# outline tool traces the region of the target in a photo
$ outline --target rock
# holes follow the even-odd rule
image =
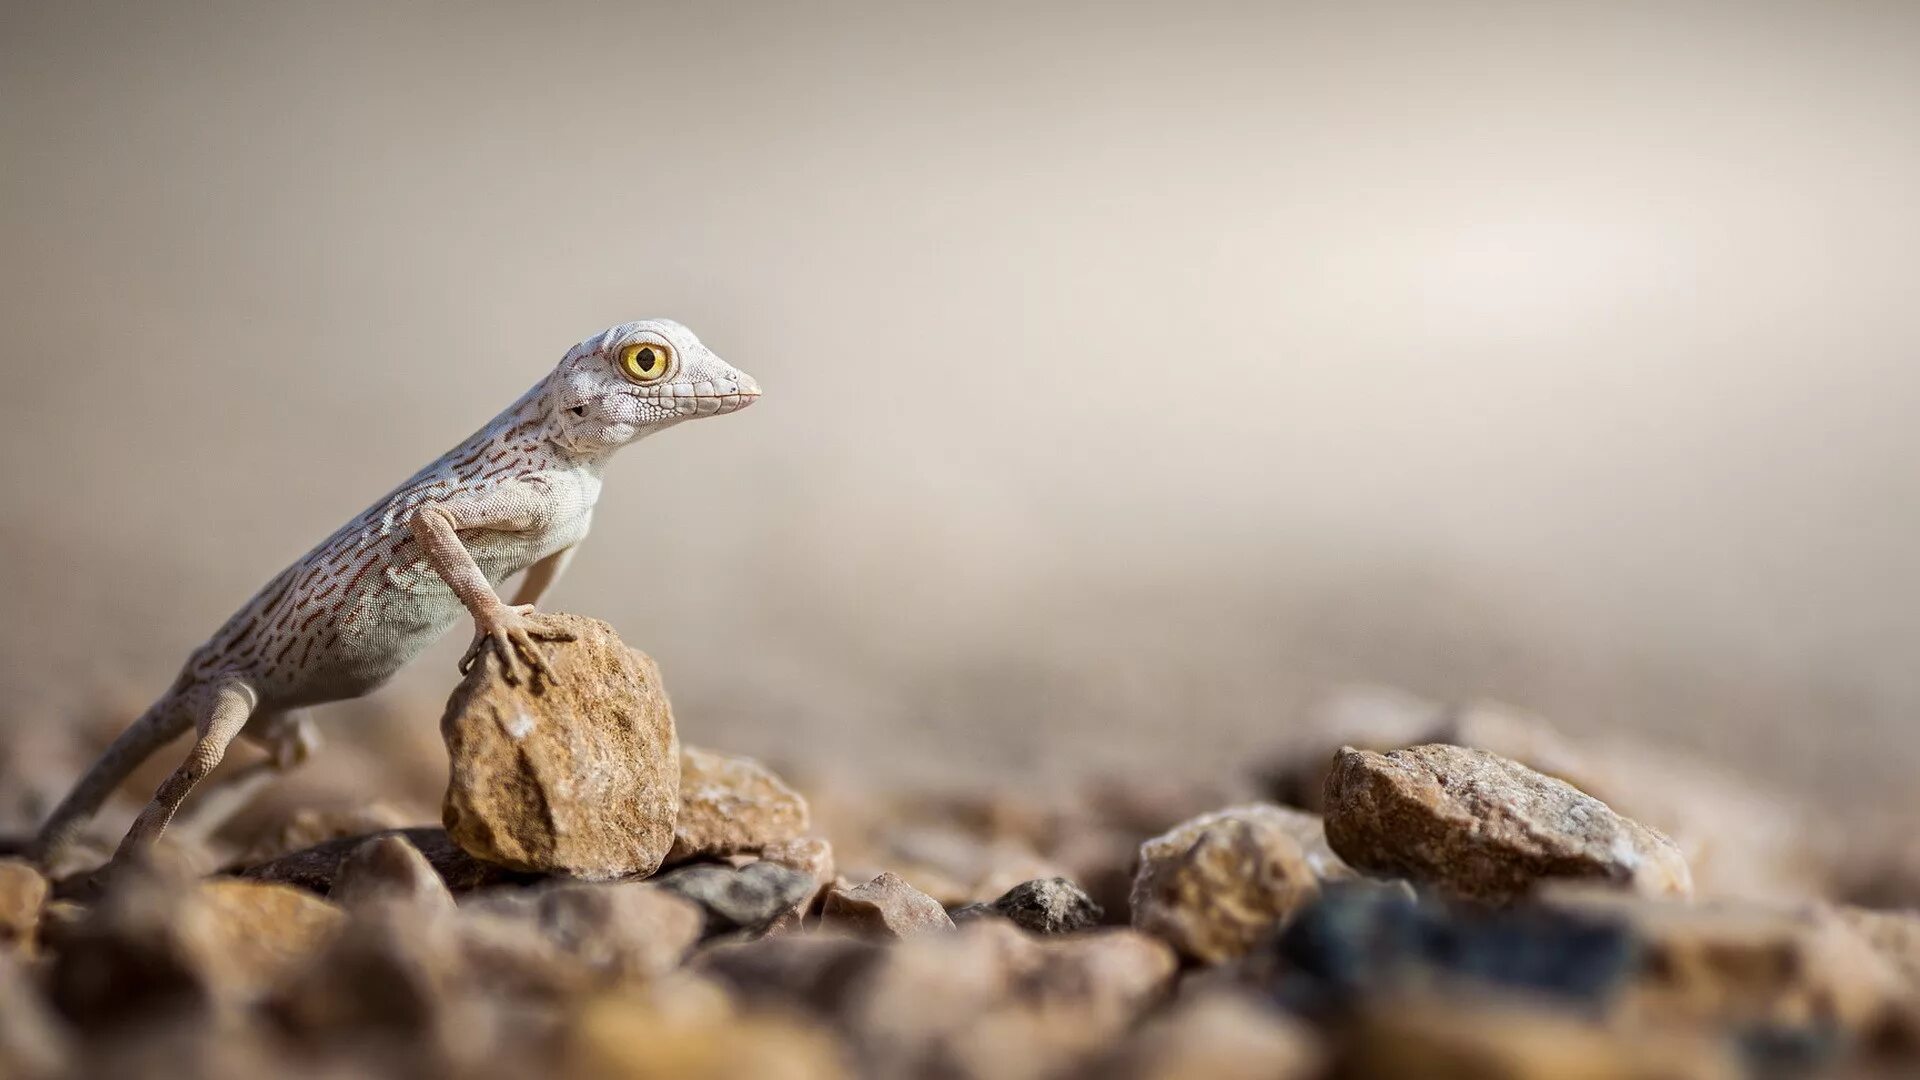
[[[50,890],[49,883],[32,864],[18,858],[2,858],[0,862],[0,954],[10,953],[29,957],[35,952],[38,927]]]
[[[73,1074],[69,1066],[74,1050],[69,1033],[44,1002],[29,975],[11,954],[0,950],[0,1076],[22,1080],[45,1080]]]
[[[242,865],[265,863],[285,855],[321,845],[330,841],[398,830],[406,825],[406,818],[393,807],[377,802],[368,805],[336,808],[301,808],[285,814],[253,838],[238,861]]]
[[[533,889],[499,890],[492,894],[476,894],[463,910],[488,913],[526,920],[559,949],[605,979],[613,981],[654,977],[675,969],[702,936],[705,913],[698,904],[656,884],[640,882],[592,883],[564,882]]]
[[[848,1075],[844,1053],[830,1032],[780,1017],[764,1016],[688,1019],[664,1015],[651,1002],[610,996],[590,1003],[569,1026],[564,1051],[565,1075],[604,1080],[726,1080],[749,1077],[771,1080],[835,1080]]]
[[[417,850],[452,892],[459,893],[501,883],[531,880],[528,876],[479,861],[456,846],[442,827],[428,826],[339,838],[257,864],[229,867],[228,872],[250,881],[287,884],[323,895],[329,894],[348,855],[369,841],[389,836],[398,837]]]
[[[420,852],[401,835],[389,834],[364,841],[343,859],[329,893],[331,901],[351,911],[383,903],[405,903],[431,912],[450,913],[455,910],[455,901],[445,883]]]
[[[809,827],[808,803],[801,796],[758,761],[686,746],[681,752],[679,806],[667,863],[672,864],[699,858],[758,852],[768,846],[797,838]]]
[[[1498,903],[1514,901],[1548,879],[1608,881],[1646,895],[1690,895],[1691,883],[1686,861],[1668,839],[1656,831],[1615,814],[1607,805],[1562,782],[1490,753],[1436,743],[1383,754],[1342,749],[1328,778],[1326,828],[1331,847],[1347,862],[1364,871],[1406,877],[1469,898]]]
[[[737,869],[720,865],[698,864],[676,869],[653,880],[654,884],[693,902],[703,910],[707,936],[733,931],[762,933],[814,892],[816,885],[810,874],[765,860]]]
[[[1663,746],[1617,736],[1595,742],[1588,752],[1599,760],[1606,776],[1604,798],[1617,812],[1654,827],[1671,839],[1687,861],[1697,897],[1767,902],[1807,901],[1835,896],[1832,865],[1825,847],[1860,834],[1851,824],[1841,828],[1824,814],[1817,818],[1793,794],[1762,786],[1744,777]],[[1912,836],[1910,822],[1901,819],[1897,829],[1902,836]]]
[[[814,888],[791,909],[780,916],[770,929],[776,933],[799,929],[807,916],[816,909],[835,880],[836,865],[832,846],[826,840],[815,837],[799,837],[767,845],[760,853],[761,860],[784,866],[807,874],[814,883]]]
[[[1159,941],[1129,930],[1111,929],[1048,939],[1033,938],[1002,919],[974,923],[952,934],[926,935],[902,941],[883,951],[874,972],[848,998],[843,1025],[855,1035],[867,1075],[1032,1078],[1065,1075],[1117,1039],[1147,1005],[1164,993],[1178,964],[1171,950]]]
[[[1842,905],[1833,910],[1833,915],[1871,947],[1916,998],[1920,998],[1920,911],[1877,911]]]
[[[1308,1080],[1323,1076],[1326,1053],[1315,1033],[1298,1019],[1239,994],[1215,990],[1183,1001],[1151,1020],[1088,1075],[1127,1080]]]
[[[1349,1008],[1362,1002],[1435,987],[1479,987],[1598,1008],[1613,1000],[1630,983],[1640,956],[1638,939],[1621,919],[1604,913],[1523,906],[1500,909],[1422,901],[1405,888],[1364,881],[1329,883],[1318,900],[1297,915],[1285,930],[1250,954],[1242,966],[1245,978],[1292,1008],[1309,1013]]]
[[[1588,918],[1611,918],[1635,935],[1639,959],[1616,1009],[1630,1018],[1690,1021],[1743,1030],[1764,1030],[1818,1040],[1839,1032],[1863,1033],[1876,1026],[1908,988],[1898,972],[1900,935],[1890,924],[1817,907],[1774,907],[1734,902],[1694,904],[1644,899],[1601,889],[1561,887],[1541,897],[1550,908]]]
[[[200,1010],[224,1003],[251,1001],[318,952],[340,929],[344,914],[336,907],[290,886],[220,878],[196,884],[135,866],[124,869],[97,904],[63,938],[53,971],[53,997],[64,1013],[85,1023],[112,1023],[150,1014]]]
[[[703,950],[692,960],[693,969],[727,987],[745,1006],[763,1009],[784,1009],[811,1012],[826,1018],[839,1017],[849,997],[863,984],[873,965],[883,958],[883,948],[878,943],[844,934],[811,932],[745,941],[728,941]]]
[[[948,915],[957,927],[966,925],[971,922],[989,919],[1004,920],[1008,918],[991,904],[985,903],[974,903],[955,908],[949,910]]]
[[[1721,1042],[1702,1034],[1662,1029],[1611,1030],[1579,1015],[1516,1000],[1466,1000],[1423,996],[1371,1003],[1343,1032],[1337,1072],[1344,1077],[1419,1077],[1426,1080],[1737,1080],[1747,1075]]]
[[[930,932],[953,929],[954,923],[939,902],[912,887],[896,874],[883,873],[867,883],[850,889],[835,888],[829,891],[823,904],[822,925],[870,936],[903,938]]]
[[[1199,816],[1141,845],[1131,903],[1133,926],[1169,941],[1181,954],[1203,963],[1218,963],[1237,958],[1317,895],[1319,882],[1299,837],[1300,814],[1257,803]]]
[[[1060,934],[1090,929],[1099,924],[1104,915],[1103,910],[1074,883],[1064,878],[1056,877],[1025,882],[1014,887],[987,907],[1024,929],[1037,934]]]
[[[456,919],[435,916],[415,906],[380,904],[358,910],[347,926],[313,962],[282,983],[267,1002],[265,1010],[288,1041],[314,1055],[331,1048],[351,1048],[378,1059],[380,1075],[455,1075],[453,1062],[463,1051],[493,1041],[484,1013],[462,1009],[462,996],[473,992]]]
[[[672,845],[679,795],[679,751],[671,712],[657,666],[646,655],[625,647],[606,623],[571,615],[547,615],[548,622],[577,636],[575,641],[546,645],[555,680],[508,685],[492,657],[474,667],[450,698],[440,727],[449,749],[451,772],[442,815],[449,835],[475,858],[528,872],[562,872],[587,881],[653,873]]]
[[[562,1010],[589,992],[598,980],[582,964],[560,952],[545,935],[525,920],[461,912],[450,918],[408,905],[387,903],[359,910],[343,931],[313,961],[282,982],[267,1004],[267,1012],[288,1040],[313,1056],[350,1052],[358,1057],[340,1067],[344,1075],[505,1075],[539,1071],[542,1062],[530,1059],[551,1043]]]

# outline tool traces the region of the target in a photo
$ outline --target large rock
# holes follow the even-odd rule
[[[1134,927],[1167,940],[1182,954],[1201,963],[1218,963],[1237,958],[1318,894],[1319,881],[1299,834],[1308,815],[1268,805],[1249,805],[1202,815],[1142,844],[1130,903]]]
[[[809,810],[805,799],[759,762],[687,746],[681,752],[679,806],[668,863],[676,863],[698,858],[758,852],[771,845],[799,837],[809,826]]]
[[[34,950],[40,918],[49,894],[49,882],[31,865],[20,858],[0,858],[0,953],[31,955]]]
[[[909,885],[897,875],[889,871],[858,887],[833,889],[827,895],[822,910],[822,925],[868,936],[904,938],[931,932],[953,930],[954,923],[939,902]]]
[[[1406,877],[1472,899],[1505,903],[1525,895],[1544,880],[1568,879],[1610,882],[1646,895],[1689,896],[1692,882],[1685,859],[1665,835],[1616,814],[1604,804],[1568,784],[1491,753],[1440,743],[1380,754],[1343,748],[1327,781],[1326,833],[1333,849],[1350,864],[1367,872]]]
[[[606,623],[571,615],[546,615],[549,624],[575,634],[575,640],[544,645],[555,678],[508,685],[492,658],[474,667],[449,700],[441,725],[452,769],[442,813],[449,835],[474,857],[523,871],[565,873],[588,881],[649,874],[658,869],[671,846],[679,798],[679,752],[672,714],[657,667],[649,657],[625,646]]]

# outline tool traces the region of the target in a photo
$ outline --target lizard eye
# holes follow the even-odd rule
[[[646,384],[656,382],[670,372],[672,352],[665,344],[643,342],[627,345],[621,349],[618,356],[621,369],[628,378],[637,383]]]

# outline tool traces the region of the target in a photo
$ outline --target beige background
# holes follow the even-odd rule
[[[8,724],[54,725],[157,692],[177,659],[278,567],[509,401],[582,335],[638,315],[679,317],[767,388],[754,411],[672,432],[615,463],[595,533],[554,603],[607,618],[663,662],[689,739],[776,756],[842,761],[888,779],[1036,775],[1107,766],[1225,769],[1273,744],[1319,687],[1350,677],[1520,701],[1575,729],[1654,731],[1762,773],[1862,801],[1903,796],[1917,762],[1920,352],[1920,6],[1826,0],[1801,4],[793,4],[557,5],[6,3],[0,34],[0,312],[7,372],[0,407],[0,698]],[[429,729],[460,643],[448,641],[386,694]]]

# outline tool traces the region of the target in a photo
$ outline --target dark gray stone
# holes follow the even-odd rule
[[[811,895],[817,884],[810,874],[775,863],[760,860],[738,869],[716,864],[699,864],[683,867],[651,879],[652,884],[699,904],[705,915],[705,936],[709,937],[734,931],[760,932]]]

